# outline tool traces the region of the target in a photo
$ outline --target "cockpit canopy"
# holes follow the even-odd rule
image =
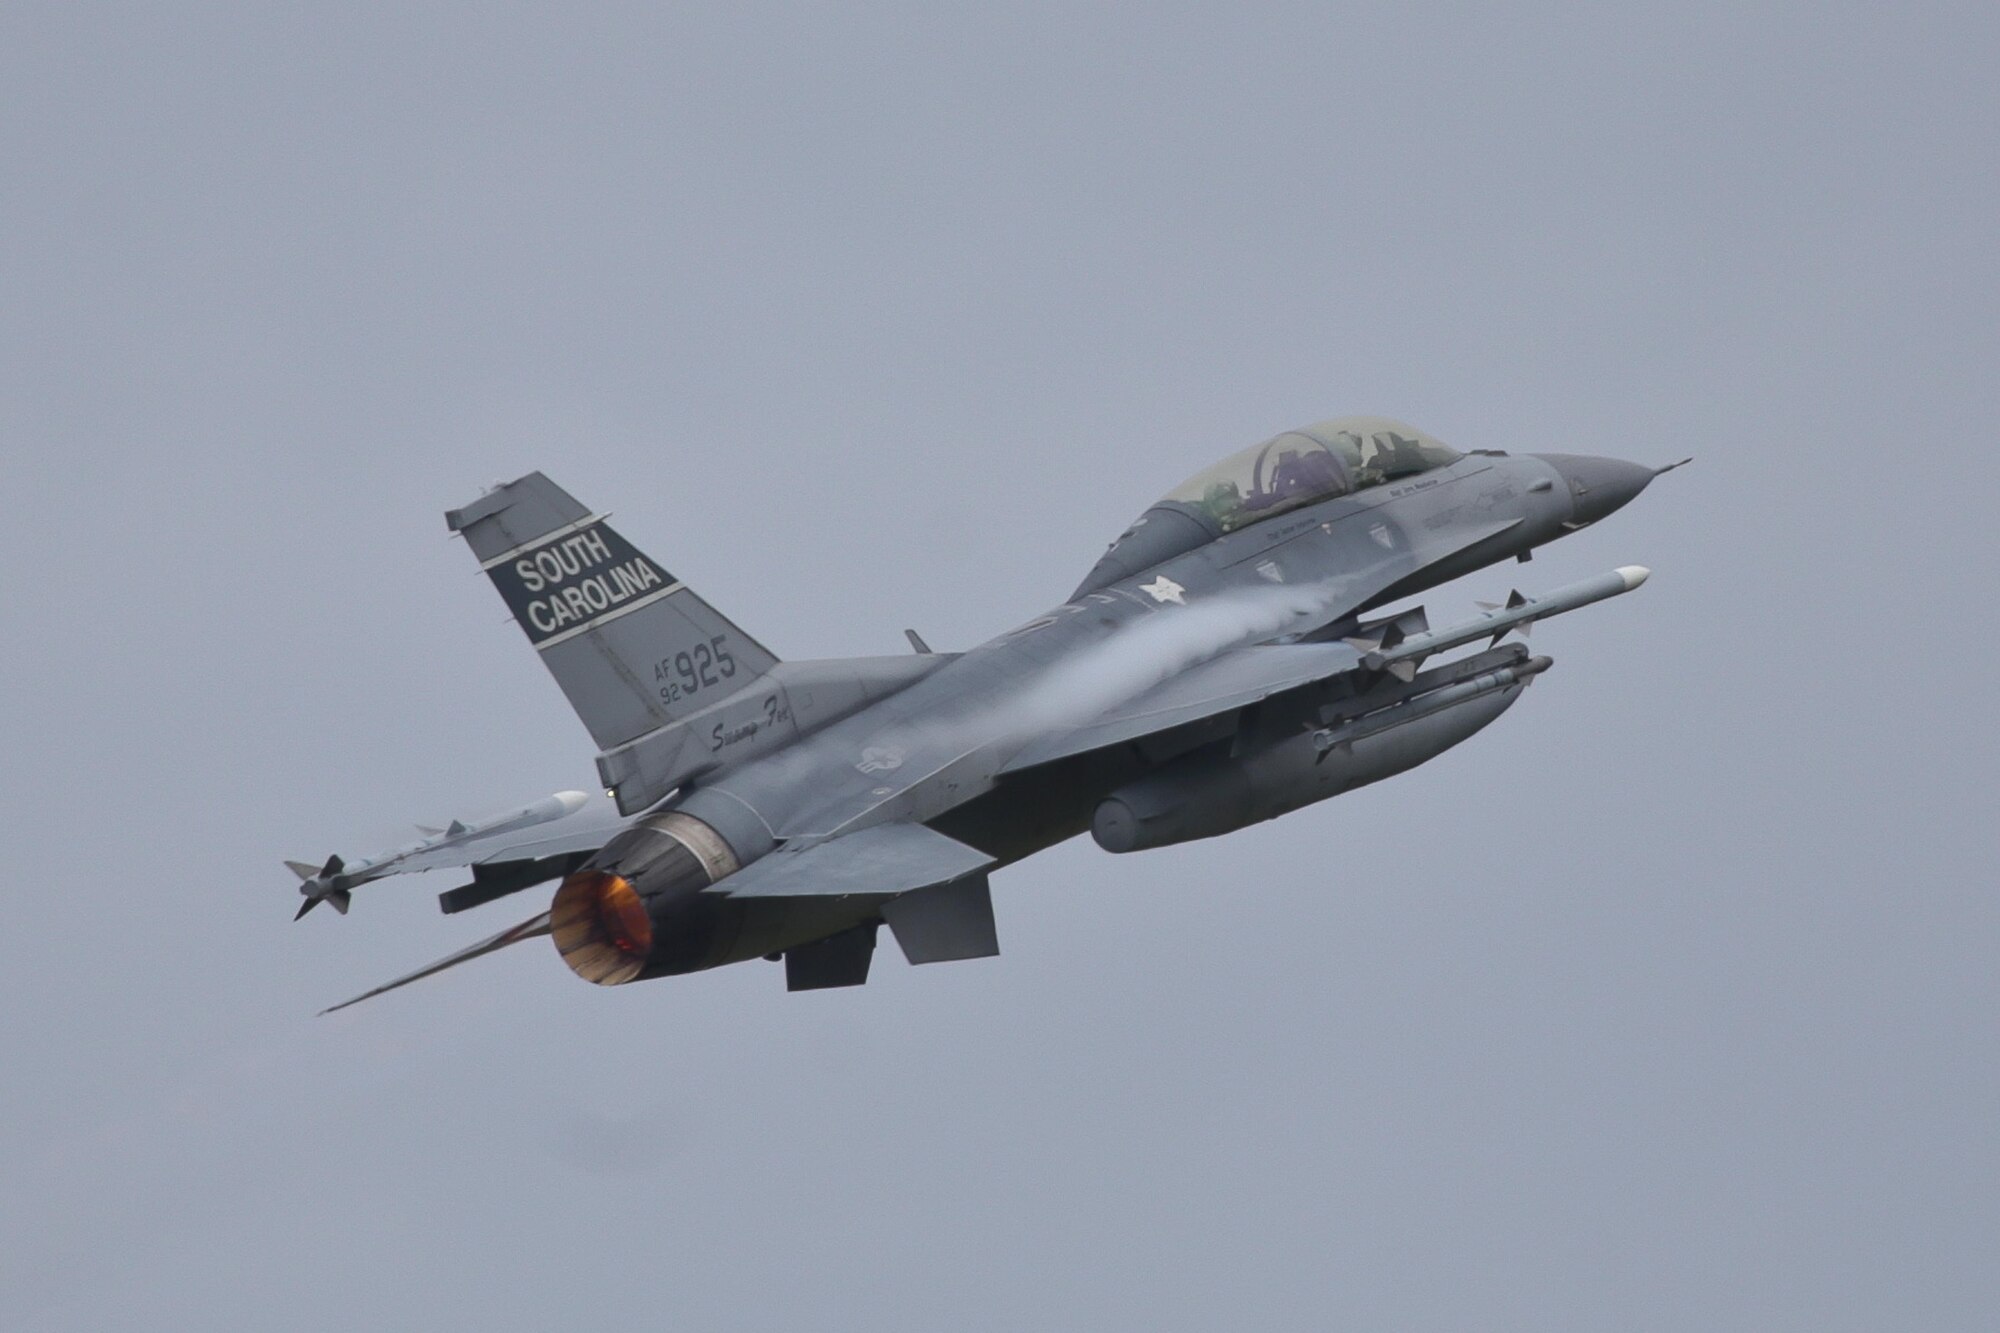
[[[1387,418],[1355,416],[1335,419],[1288,432],[1245,450],[1200,473],[1162,499],[1159,504],[1185,507],[1223,534],[1296,508],[1453,463],[1462,455],[1422,432]]]
[[[1352,415],[1290,431],[1238,453],[1195,476],[1156,503],[1107,552],[1076,592],[1090,592],[1267,518],[1456,462],[1463,455],[1413,427],[1387,418]]]

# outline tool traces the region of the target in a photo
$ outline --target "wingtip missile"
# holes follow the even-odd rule
[[[336,854],[330,856],[322,867],[289,860],[284,863],[301,879],[300,891],[305,897],[293,920],[298,921],[322,901],[331,901],[340,914],[346,915],[351,901],[351,894],[343,875],[345,867],[342,858]]]
[[[330,902],[339,914],[346,915],[351,905],[351,891],[344,888],[329,888],[305,898],[294,917],[294,921],[300,920],[322,901]]]
[[[329,901],[343,916],[350,909],[352,888],[395,872],[412,857],[483,838],[509,833],[568,817],[589,805],[589,794],[575,790],[563,790],[530,805],[487,819],[471,822],[454,819],[442,830],[419,825],[427,836],[419,842],[348,864],[337,856],[330,857],[323,868],[292,860],[285,863],[301,879],[300,892],[306,896],[294,919],[300,919],[321,901]]]

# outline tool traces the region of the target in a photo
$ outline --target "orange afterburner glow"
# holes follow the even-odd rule
[[[557,891],[550,912],[551,934],[566,964],[579,975],[598,984],[619,984],[637,977],[653,948],[652,924],[644,904],[628,881],[618,875],[602,871],[581,871],[568,876]]]

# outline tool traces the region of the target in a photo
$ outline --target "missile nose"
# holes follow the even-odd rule
[[[1556,454],[1538,454],[1539,458],[1554,467],[1568,486],[1573,508],[1571,524],[1581,526],[1598,521],[1627,504],[1643,490],[1656,474],[1654,470],[1628,461],[1609,457]]]

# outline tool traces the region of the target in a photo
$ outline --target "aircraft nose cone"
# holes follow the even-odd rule
[[[1609,457],[1554,454],[1537,455],[1556,469],[1568,486],[1573,508],[1571,522],[1579,526],[1598,521],[1622,507],[1644,490],[1655,474],[1655,470],[1627,461]]]

